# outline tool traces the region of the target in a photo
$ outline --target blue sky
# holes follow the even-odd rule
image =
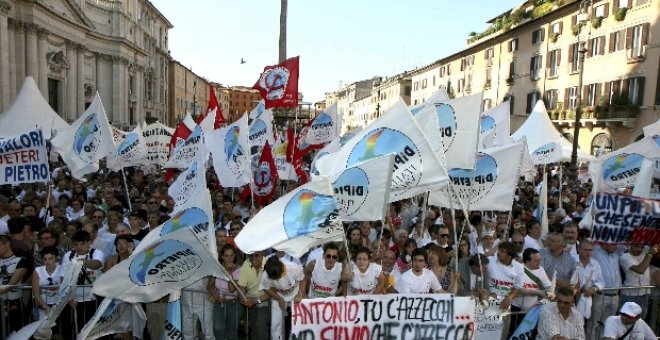
[[[521,0],[325,0],[288,0],[288,57],[300,55],[300,70],[299,91],[303,92],[305,102],[322,101],[324,93],[338,89],[340,83],[347,84],[375,76],[389,76],[427,64],[464,48],[470,31],[480,32],[487,28],[486,21],[520,4]],[[153,4],[163,13],[174,26],[169,35],[169,47],[174,58],[208,80],[227,85],[253,85],[265,65],[277,64],[278,55],[279,17],[280,0],[152,0]],[[242,57],[246,64],[239,64]]]

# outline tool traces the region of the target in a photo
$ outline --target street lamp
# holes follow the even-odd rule
[[[583,25],[587,25],[589,18],[589,12],[590,0],[583,0],[580,4],[579,12],[577,16],[578,31],[577,36],[579,68],[579,74],[577,94],[577,99],[575,117],[572,149],[570,169],[573,179],[577,179],[578,173],[577,159],[578,157],[578,147],[580,124],[582,109],[582,93],[584,68],[585,54],[587,52],[586,45],[587,41],[581,41],[581,29]]]

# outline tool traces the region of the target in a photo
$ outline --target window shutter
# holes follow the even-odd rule
[[[626,41],[625,43],[626,49],[631,49],[632,47],[632,35],[633,29],[632,27],[628,27],[626,30]]]
[[[597,105],[598,105],[600,97],[602,96],[601,93],[602,88],[602,84],[601,83],[597,83],[596,85],[595,83],[595,97],[594,104]]]
[[[615,51],[614,48],[615,47],[614,44],[615,38],[614,40],[615,34],[617,32],[612,32],[614,33],[610,33],[609,38],[609,46],[608,50],[610,54],[611,53]]]
[[[604,55],[605,53],[605,35],[604,35],[600,37],[599,42],[600,43],[599,52],[600,55]]]
[[[640,106],[643,106],[644,90],[645,81],[645,77],[639,77],[637,78],[638,82],[638,95],[636,99],[636,104]]]
[[[532,56],[530,62],[530,66],[529,71],[530,69],[530,74],[531,76],[531,72],[534,70],[535,64],[535,56]]]
[[[588,106],[588,99],[589,89],[589,85],[584,85],[582,91],[581,101],[580,105],[583,106]]]
[[[541,29],[540,32],[540,42],[543,42],[545,37],[545,29]]]
[[[551,66],[551,55],[552,51],[550,51],[546,53],[546,68],[550,68]]]
[[[564,90],[564,94],[563,107],[564,109],[568,109],[569,104],[569,100],[570,88],[565,88]]]
[[[615,13],[617,9],[618,11],[619,5],[619,0],[613,0],[612,3],[612,13]]]
[[[512,41],[511,39],[508,43],[508,52],[512,52]]]
[[[556,60],[557,66],[560,66],[561,62],[561,49],[557,49],[556,56]]]
[[[527,114],[531,113],[532,109],[532,93],[528,93],[527,96],[527,101],[526,112]]]
[[[627,3],[627,8],[631,8],[632,6],[632,0],[628,0]]]
[[[574,59],[574,52],[576,44],[576,43],[569,45],[568,58],[569,62],[572,63]]]
[[[606,3],[604,6],[603,4],[604,9],[603,16],[605,18],[607,18],[609,14],[609,5],[608,7]],[[618,0],[614,0],[615,2]]]
[[[642,25],[641,44],[643,45],[647,45],[648,43],[648,39],[650,23],[645,23]]]
[[[627,97],[628,95],[628,94],[630,79],[628,78],[622,80],[621,91],[621,96],[623,97]]]
[[[563,21],[560,21],[559,24],[559,32],[557,32],[561,35],[563,31]]]
[[[571,18],[571,26],[573,26],[577,25],[577,15],[573,15]]]
[[[605,102],[606,104],[610,104],[611,102],[611,82],[605,82],[604,85],[605,90],[603,94],[605,97]]]
[[[587,58],[589,58],[593,50],[594,39],[589,39],[588,44],[586,55]]]

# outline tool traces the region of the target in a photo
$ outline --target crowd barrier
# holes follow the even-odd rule
[[[270,305],[268,301],[249,309],[243,308],[237,300],[218,302],[211,301],[206,289],[186,289],[182,291],[181,310],[182,339],[194,338],[203,339],[221,339],[226,336],[229,340],[237,338],[227,332],[236,332],[239,339],[268,339],[270,335]],[[590,340],[601,339],[605,320],[608,316],[616,315],[621,304],[627,300],[630,295],[644,288],[646,293],[639,299],[644,301],[646,313],[645,320],[657,335],[660,330],[660,289],[654,286],[641,286],[637,287],[623,287],[602,289],[593,299],[593,311],[599,310],[603,313],[600,320],[588,320],[584,323],[589,330],[586,338]],[[13,328],[19,328],[35,321],[38,316],[32,295],[32,286],[21,286],[13,290],[21,290],[20,306],[8,304],[0,298],[0,340],[6,340],[10,332],[10,324],[19,323]],[[141,304],[147,315],[147,324],[145,328],[145,339],[161,339],[168,330],[164,325],[167,318],[167,297],[156,302]],[[53,329],[53,339],[75,339],[76,331],[81,329],[84,325],[77,322],[80,317],[72,308],[65,308]],[[502,315],[504,323],[501,338],[506,339],[509,332],[510,318],[515,315],[525,314],[525,312],[507,312]],[[82,290],[91,289],[90,285],[79,286]],[[81,310],[80,312],[93,314],[94,310]],[[58,286],[47,286],[42,288],[52,289]],[[214,308],[216,313],[214,320]]]

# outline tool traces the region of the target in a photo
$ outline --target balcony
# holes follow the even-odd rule
[[[633,105],[612,105],[607,107],[595,106],[590,106],[584,107],[580,121],[582,125],[600,126],[604,125],[607,126],[619,123],[628,128],[633,128],[640,111],[639,106]],[[552,122],[560,126],[565,125],[572,126],[575,121],[575,112],[572,108],[567,110],[557,109],[548,112]]]

